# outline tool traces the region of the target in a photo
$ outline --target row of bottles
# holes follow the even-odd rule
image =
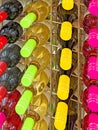
[[[40,0],[33,2],[24,1],[20,0],[8,0],[10,1],[4,3],[0,8],[0,20],[1,22],[5,20],[11,20],[9,23],[9,21],[1,28],[0,33],[0,50],[1,48],[0,55],[0,95],[1,102],[0,105],[0,127],[2,127],[2,129],[9,130],[13,129],[20,130],[26,130],[27,128],[30,130],[34,129],[36,130],[43,129],[48,130],[48,126],[44,118],[47,112],[49,100],[48,99],[43,92],[44,90],[47,86],[50,77],[46,74],[45,69],[49,66],[50,60],[50,54],[49,50],[45,47],[43,45],[48,43],[48,39],[50,38],[50,29],[45,20],[48,16],[50,11],[50,6],[47,2]],[[20,85],[20,89],[24,89],[21,93],[17,90]],[[21,16],[23,12],[23,17],[21,20]],[[11,21],[16,19],[19,18],[19,19],[15,21]],[[24,40],[22,38],[25,36]]]
[[[56,129],[60,129],[73,130],[74,128],[75,123],[77,119],[77,115],[75,106],[73,106],[77,104],[75,102],[71,101],[71,98],[73,94],[77,88],[77,78],[73,76],[72,75],[77,66],[77,53],[73,51],[73,47],[77,44],[78,38],[78,32],[76,28],[72,25],[75,20],[77,20],[78,16],[78,10],[77,6],[73,0],[70,1],[62,0],[62,2],[57,3],[57,14],[58,18],[56,20],[54,24],[57,26],[57,30],[54,29],[54,34],[52,35],[56,34],[57,36],[55,43],[57,46],[56,48],[53,42],[52,49],[52,74],[53,72],[52,87],[53,85],[52,91],[56,93],[55,99],[56,98],[58,97],[56,104],[56,111],[54,115],[54,126]],[[55,24],[55,23],[59,21],[59,22],[57,25]],[[76,83],[74,82],[76,79]],[[56,84],[53,82],[57,82]],[[55,6],[54,8],[56,8]],[[56,13],[55,11],[54,13]],[[59,43],[56,43],[57,42]]]
[[[84,130],[88,129],[88,130],[92,129],[96,129],[97,130],[97,124],[98,126],[97,118],[98,114],[97,116],[98,109],[97,102],[98,90],[97,92],[98,86],[97,87],[98,73],[98,68],[97,70],[98,63],[97,54],[98,44],[97,46],[98,39],[97,37],[98,33],[98,29],[97,25],[98,19],[98,11],[97,11],[98,6],[98,2],[97,0],[93,0],[89,1],[90,0],[84,0],[84,4],[85,4],[88,10],[88,14],[84,17],[83,24],[84,31],[85,31],[87,35],[87,39],[84,41],[83,46],[83,54],[85,58],[85,62],[83,66],[83,73],[82,78],[83,76],[83,81],[87,88],[83,91],[82,96],[82,104],[84,109],[87,114],[84,118],[83,121],[82,125],[82,129]]]

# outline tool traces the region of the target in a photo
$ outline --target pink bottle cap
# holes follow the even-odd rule
[[[0,112],[0,128],[1,128],[6,119],[6,117],[4,113],[2,112]]]
[[[88,130],[98,130],[98,115],[93,113],[89,115],[88,124]]]
[[[98,86],[94,85],[91,85],[88,89],[88,99],[87,97],[88,101],[88,108],[93,112],[98,112]]]
[[[88,65],[87,74],[88,75],[90,79],[96,79],[94,80],[98,79],[98,58],[94,56],[90,56],[92,57],[89,57],[88,61]]]
[[[90,0],[90,2],[88,8],[89,12],[94,15],[97,15],[98,13],[98,0]]]
[[[98,29],[94,28],[90,30],[88,36],[88,44],[93,47],[95,48],[98,47]]]

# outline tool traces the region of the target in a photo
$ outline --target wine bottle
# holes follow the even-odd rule
[[[36,75],[43,70],[49,65],[50,59],[50,54],[48,50],[44,47],[40,46],[41,47],[38,47],[33,51],[32,56],[26,59],[25,58],[25,62],[28,66],[27,70],[26,70],[21,79],[21,84],[25,87],[29,87],[32,83]]]
[[[22,6],[21,2],[20,2],[17,0],[11,0],[7,2],[6,2],[0,6],[0,22],[4,22],[2,21],[6,19],[9,20],[13,20],[19,16],[19,14],[21,14],[23,10],[23,6]]]
[[[20,82],[21,76],[22,78],[23,71],[17,67],[11,67],[13,68],[8,68],[5,72],[0,78],[0,86],[2,86],[6,88],[8,90],[6,91],[11,91],[15,89],[17,86],[18,88],[18,86]]]
[[[82,73],[83,80],[84,82],[87,87],[91,84],[97,84],[98,80],[97,82],[98,76],[97,72],[98,74],[97,65],[98,67],[97,59],[97,54],[95,55],[90,56],[87,60],[86,58],[86,61],[83,67],[83,75]]]
[[[97,28],[98,30],[98,26],[97,19],[98,21],[98,16],[93,15],[91,14],[87,14],[84,18],[83,23],[83,27],[84,31],[88,34],[91,28],[92,29]]]
[[[76,4],[74,4],[74,7],[70,10],[65,10],[62,6],[62,4],[59,4],[57,8],[57,16],[60,18],[61,22],[66,21],[68,21],[72,23],[78,18],[78,9]]]
[[[21,26],[16,22],[12,22],[8,23],[1,28],[0,33],[0,49],[2,49],[5,45],[5,44],[9,43],[13,43],[17,41],[21,36],[23,32],[23,30]]]
[[[87,7],[89,12],[94,15],[98,15],[98,1],[96,0],[85,0],[83,1],[84,3]]]
[[[46,19],[49,14],[50,10],[49,4],[44,1],[40,0],[41,1],[36,1],[31,4],[28,4],[25,10],[25,11],[27,14],[22,20],[21,18],[20,25],[24,28],[29,28],[32,24],[32,23],[36,21],[40,22]]]
[[[22,130],[25,130],[27,127],[31,130],[34,128],[35,124],[36,123],[43,119],[43,118],[46,114],[48,106],[48,101],[45,95],[43,94],[41,95],[40,95],[34,98],[33,99],[31,102],[29,110],[26,112],[24,122],[22,128]]]
[[[21,58],[20,51],[21,48],[19,48],[21,47],[16,44],[8,44],[0,53],[0,75],[1,75],[5,72],[8,67],[13,67],[18,64]]]
[[[98,115],[94,113],[89,113],[91,114],[87,114],[83,119],[82,126],[82,130],[86,130],[89,129],[87,130],[93,129],[97,130],[98,128]]]
[[[28,57],[32,54],[33,50],[37,47],[35,46],[39,46],[43,45],[48,41],[50,33],[49,29],[45,24],[41,23],[37,23],[33,24],[28,30],[27,29],[25,33],[26,37],[26,41],[27,40],[23,47],[22,47],[20,52],[23,57]]]
[[[84,110],[88,113],[92,112],[96,112],[97,114],[98,110],[97,98],[98,90],[98,86],[96,85],[90,85],[88,89],[85,89],[82,95],[82,102]]]

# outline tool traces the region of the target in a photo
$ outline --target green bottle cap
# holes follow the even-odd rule
[[[20,20],[20,24],[22,28],[29,28],[32,24],[35,20],[36,22],[37,17],[35,13],[28,13],[25,17]]]
[[[33,118],[27,117],[24,122],[21,130],[32,130],[34,126],[35,122]]]
[[[20,52],[21,56],[26,58],[30,56],[35,48],[36,48],[37,42],[36,44],[36,40],[32,39],[29,39],[21,49]]]
[[[32,84],[33,80],[35,77],[38,70],[38,68],[34,65],[29,65],[29,66],[25,72],[22,78],[21,77],[21,82],[24,87],[28,87]]]
[[[15,108],[16,113],[20,115],[23,115],[26,111],[33,97],[33,93],[29,90],[26,90],[22,95],[19,100]]]

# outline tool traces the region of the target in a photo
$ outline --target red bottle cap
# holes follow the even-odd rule
[[[0,49],[2,49],[8,41],[8,40],[6,36],[0,36]]]
[[[5,96],[7,92],[6,88],[4,86],[0,86],[0,101],[2,101],[2,100]]]
[[[7,66],[6,62],[0,61],[0,76],[4,73],[7,68]]]
[[[3,11],[1,12],[0,13],[0,22],[4,22],[2,21],[5,20],[8,16],[7,12]]]

